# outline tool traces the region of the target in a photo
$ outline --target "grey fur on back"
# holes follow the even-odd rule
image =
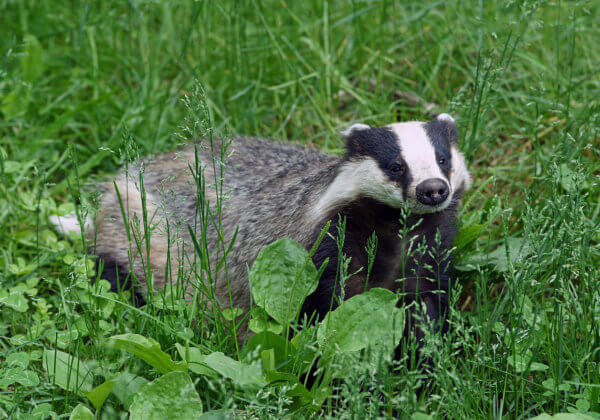
[[[278,238],[287,237],[295,240],[305,247],[310,247],[316,231],[321,229],[317,221],[308,219],[309,206],[315,202],[335,176],[336,169],[342,160],[310,148],[255,138],[236,138],[227,148],[223,174],[223,199],[220,223],[223,231],[225,247],[229,245],[237,228],[238,234],[227,260],[228,286],[224,266],[217,275],[216,296],[223,307],[234,306],[248,310],[250,294],[246,271],[262,248]],[[195,147],[191,145],[178,151],[167,153],[142,163],[147,215],[152,230],[150,237],[150,265],[155,291],[164,288],[167,247],[172,255],[170,262],[172,282],[177,279],[177,267],[182,260],[181,247],[183,242],[190,258],[194,253],[187,225],[194,229],[197,198],[197,188],[189,167],[195,167]],[[104,261],[114,261],[122,272],[132,271],[141,282],[141,289],[145,290],[144,280],[148,271],[145,239],[139,233],[130,248],[119,202],[114,187],[112,183],[103,186],[104,192],[96,222],[96,252]],[[221,177],[220,151],[221,143],[215,142],[215,163],[210,145],[205,142],[197,149],[199,163],[204,169],[206,199],[214,213],[217,198],[215,181]],[[116,181],[124,207],[129,209],[130,224],[137,218],[141,223],[143,216],[138,167],[129,170],[129,178],[123,172]],[[206,235],[207,249],[214,252],[212,265],[223,256],[223,242],[219,241],[216,228],[210,226]],[[169,220],[170,244],[166,235],[167,226],[163,219]],[[183,267],[189,269],[189,260],[183,259]],[[201,241],[200,233],[196,228],[197,240]],[[193,294],[193,286],[186,291]]]

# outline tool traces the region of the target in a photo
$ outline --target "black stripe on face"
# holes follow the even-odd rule
[[[347,158],[352,158],[369,157],[375,160],[382,171],[392,181],[396,182],[400,185],[406,197],[407,188],[412,180],[409,167],[402,157],[398,139],[395,133],[389,127],[369,127],[371,128],[360,130],[353,130],[347,139]]]
[[[449,176],[452,165],[451,144],[456,144],[456,128],[453,122],[445,120],[435,119],[424,124],[424,128],[428,138],[435,151],[436,159],[438,166],[449,181]]]

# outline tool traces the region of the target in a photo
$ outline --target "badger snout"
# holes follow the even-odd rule
[[[449,194],[449,189],[448,184],[444,180],[437,178],[431,178],[422,182],[416,186],[416,197],[419,202],[426,205],[433,206],[443,203],[447,198]]]

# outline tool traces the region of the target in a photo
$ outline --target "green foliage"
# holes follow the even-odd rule
[[[377,349],[376,356],[387,355],[388,360],[398,342],[403,325],[395,293],[382,289],[374,289],[349,299],[328,315],[316,328],[317,334],[311,338],[319,351],[299,352],[297,343],[307,346],[306,340],[312,328],[306,330],[292,341],[286,339],[281,328],[278,333],[264,330],[248,340],[243,349],[243,359],[238,361],[218,351],[205,354],[199,348],[177,343],[176,347],[184,362],[175,362],[161,350],[159,344],[153,340],[134,334],[115,335],[109,339],[109,347],[125,350],[156,368],[163,376],[151,383],[140,387],[133,397],[134,401],[130,408],[130,415],[142,418],[155,412],[163,416],[170,408],[156,408],[151,401],[156,390],[164,386],[172,392],[180,386],[187,389],[188,375],[183,385],[176,382],[170,374],[189,369],[194,373],[216,379],[222,378],[230,380],[236,387],[244,392],[255,392],[270,385],[278,388],[284,386],[289,397],[317,410],[331,391],[330,384],[333,377],[344,377],[343,371],[330,364],[335,357],[351,354],[357,356],[359,351],[369,348]],[[316,270],[307,251],[288,238],[283,247],[281,239],[260,252],[260,269],[251,269],[252,287],[259,289],[252,295],[259,296],[266,292],[274,277],[280,282],[288,284],[299,277],[298,272],[308,272],[309,287],[292,287],[299,295],[291,299],[287,293],[263,299],[256,304],[278,308],[294,306],[294,317],[284,319],[287,327],[296,318],[302,302],[314,289]],[[315,363],[317,354],[321,356],[319,365],[325,374],[321,384],[309,390],[301,381],[301,376]],[[98,411],[119,378],[106,382],[86,394]],[[195,400],[197,393],[190,397],[184,389],[183,401],[184,411],[195,405],[184,401]],[[265,266],[283,267],[277,261],[283,261],[287,264],[281,273],[271,270],[261,270]]]
[[[147,385],[177,375],[167,390],[192,410],[201,400],[205,418],[292,418],[316,415],[327,418],[596,418],[600,412],[600,322],[600,235],[599,78],[598,2],[449,1],[291,2],[278,1],[180,2],[60,2],[38,1],[3,1],[0,18],[0,80],[0,417],[41,419],[74,416],[120,418],[148,403],[141,396]],[[48,225],[48,215],[77,212],[92,215],[97,198],[90,184],[140,157],[173,149],[195,137],[231,133],[294,140],[341,154],[344,141],[336,134],[356,121],[374,125],[429,118],[436,112],[450,112],[458,122],[460,147],[468,157],[475,187],[465,195],[455,252],[457,272],[447,341],[426,330],[422,350],[432,361],[431,375],[412,368],[410,347],[402,359],[388,364],[391,339],[382,328],[395,317],[362,298],[372,311],[360,315],[356,298],[347,299],[337,310],[361,321],[358,336],[344,328],[344,316],[329,314],[339,327],[305,326],[296,317],[300,302],[312,287],[320,268],[305,264],[305,251],[281,245],[252,284],[262,288],[261,277],[285,294],[278,300],[262,291],[248,315],[211,301],[211,286],[230,243],[217,250],[205,249],[202,234],[218,217],[227,199],[211,204],[197,217],[196,242],[183,259],[199,262],[192,274],[171,266],[175,287],[139,308],[131,304],[129,292],[111,292],[80,234],[64,239]],[[111,336],[124,336],[125,354],[105,345]],[[202,197],[201,168],[192,168],[197,176],[191,192]],[[255,335],[239,342],[233,339],[246,323]],[[268,270],[287,257],[295,269]],[[376,281],[372,257],[364,272]],[[382,306],[393,307],[384,292]],[[193,297],[182,294],[190,284]]]
[[[114,384],[111,391],[112,393],[123,406],[127,410],[128,410],[135,397],[143,386],[149,382],[145,378],[125,372],[118,375],[115,379],[111,380]]]
[[[159,343],[152,339],[136,334],[124,334],[110,337],[108,344],[112,348],[126,351],[145,361],[153,367],[159,372],[163,374],[174,371],[181,371],[185,372],[188,368],[187,363],[183,362],[173,362],[170,356],[162,351]]]
[[[567,413],[560,413],[553,415],[545,414],[545,413],[534,417],[530,420],[590,420],[596,418],[592,416],[579,413],[575,414]]]
[[[43,365],[45,370],[55,384],[65,390],[76,393],[83,393],[91,390],[93,382],[93,374],[88,367],[86,363],[66,353],[59,350],[53,350],[47,349],[43,351]]]
[[[317,335],[320,348],[323,354],[323,359],[327,360],[337,354],[357,352],[375,344],[385,352],[391,354],[399,341],[404,327],[402,319],[402,311],[395,307],[399,298],[393,293],[384,289],[374,288],[367,292],[350,298],[333,311],[328,313],[320,324]]]
[[[205,356],[201,363],[221,375],[222,377],[231,379],[234,383],[243,388],[252,389],[259,388],[267,384],[263,378],[260,366],[252,364],[245,364],[237,361],[227,356],[220,352],[214,352]]]
[[[35,36],[29,34],[24,37],[25,45],[25,53],[22,58],[21,65],[23,82],[32,83],[44,72],[43,54],[43,50],[41,45]]]
[[[100,410],[100,409],[114,387],[116,379],[112,379],[105,382],[99,385],[90,391],[86,393],[86,396],[96,409],[96,410]]]
[[[85,406],[81,404],[78,404],[73,411],[69,417],[69,420],[93,420],[94,416],[91,410]]]
[[[260,252],[252,266],[250,273],[252,295],[257,305],[265,310],[267,314],[280,324],[286,326],[297,317],[304,299],[316,289],[318,282],[317,271],[312,262],[306,249],[290,239],[283,238],[266,247]]]
[[[202,404],[198,394],[195,389],[191,379],[187,373],[178,371],[174,371],[165,374],[152,382],[144,385],[136,395],[129,411],[131,420],[146,419],[163,419],[167,418],[188,419],[192,419],[199,418],[202,411]]]

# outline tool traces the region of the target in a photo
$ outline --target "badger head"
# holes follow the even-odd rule
[[[346,139],[346,159],[339,169],[336,177],[319,201],[315,209],[320,212],[330,210],[360,197],[369,197],[395,208],[407,207],[411,212],[421,214],[438,212],[443,210],[461,197],[463,192],[470,188],[471,180],[464,158],[457,147],[457,131],[453,118],[447,114],[442,114],[428,122],[410,122],[396,123],[381,127],[373,127],[363,124],[356,124],[341,133]]]

